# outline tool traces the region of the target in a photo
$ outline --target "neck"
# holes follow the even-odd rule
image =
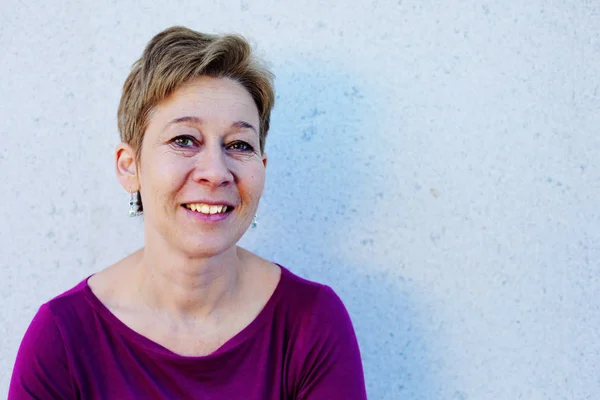
[[[190,320],[199,320],[211,317],[218,317],[218,311],[226,308],[232,304],[235,297],[235,293],[239,292],[241,264],[239,253],[235,246],[223,253],[214,256],[202,258],[192,258],[180,252],[174,251],[166,251],[164,243],[157,244],[147,242],[147,246],[140,251],[135,270],[135,276],[139,284],[139,294],[144,304],[152,310],[167,314],[172,318]]]

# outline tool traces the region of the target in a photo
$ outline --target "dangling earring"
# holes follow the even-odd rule
[[[134,196],[134,192],[130,192],[129,209],[129,215],[130,217],[134,217],[138,215],[137,208],[137,202]]]
[[[254,230],[257,226],[258,224],[257,217],[257,216],[256,213],[252,221],[251,226]]]

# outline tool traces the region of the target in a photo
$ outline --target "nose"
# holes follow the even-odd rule
[[[205,185],[215,187],[224,186],[232,182],[234,178],[227,161],[226,156],[220,145],[209,146],[207,145],[203,150],[196,155],[196,166],[192,174],[192,179],[197,182],[201,183]]]

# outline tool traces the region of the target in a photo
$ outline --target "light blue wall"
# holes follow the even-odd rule
[[[141,245],[141,222],[127,218],[127,197],[114,178],[112,152],[118,140],[115,117],[122,82],[147,41],[157,32],[176,23],[207,32],[240,32],[252,39],[275,71],[278,97],[267,147],[269,158],[267,188],[260,209],[259,228],[245,236],[244,245],[306,277],[331,285],[343,298],[354,320],[362,351],[370,398],[439,400],[600,399],[600,278],[600,222],[598,202],[600,195],[600,3],[593,1],[395,1],[347,2],[203,1],[139,2],[23,1],[3,0],[0,15],[0,191],[0,393],[6,393],[14,357],[22,335],[40,304]]]

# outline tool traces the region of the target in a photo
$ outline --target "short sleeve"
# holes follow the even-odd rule
[[[362,364],[359,347],[351,320],[347,311],[341,300],[331,288],[323,286],[320,290],[313,308],[311,321],[304,333],[309,339],[303,353],[302,375],[297,400],[329,400],[333,399],[356,400],[366,400],[366,392]]]
[[[14,400],[37,399],[41,400],[52,399],[59,399],[68,400],[76,398],[64,345],[60,332],[49,306],[45,304],[40,309],[33,319],[27,330],[19,348],[9,388],[8,400]]]

